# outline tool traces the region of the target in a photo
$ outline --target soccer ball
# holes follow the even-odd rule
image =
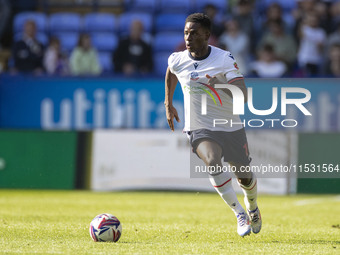
[[[106,213],[98,215],[91,221],[90,227],[89,229],[91,238],[96,242],[117,242],[120,238],[122,231],[122,226],[119,220],[114,216],[110,214]]]

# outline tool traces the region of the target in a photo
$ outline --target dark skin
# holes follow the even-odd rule
[[[184,30],[184,38],[187,49],[194,58],[199,58],[207,55],[209,51],[208,41],[210,36],[210,32],[198,23],[192,22],[186,22]],[[172,105],[172,100],[178,80],[175,74],[171,73],[169,67],[167,68],[165,79],[165,103],[167,121],[171,130],[174,131],[174,118],[178,122],[180,122],[176,108]],[[196,150],[199,156],[207,166],[215,166],[217,165],[222,166],[221,158],[222,156],[222,149],[220,145],[214,141],[209,139],[201,139]],[[237,172],[235,174],[242,185],[249,185],[252,177],[250,173],[242,173],[242,179],[239,170],[242,165],[232,162],[228,163],[237,167]],[[242,79],[231,82],[230,84],[237,86],[242,90],[245,98],[245,103],[247,100],[247,93],[246,86],[243,79]],[[206,74],[206,78],[208,78],[208,84],[212,86],[223,83],[216,78],[217,77]],[[232,95],[228,89],[224,89],[225,92],[232,97]]]

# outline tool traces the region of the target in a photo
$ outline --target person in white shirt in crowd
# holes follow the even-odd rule
[[[304,71],[306,76],[315,76],[320,74],[320,66],[324,60],[323,57],[324,48],[326,41],[326,34],[324,30],[319,26],[319,21],[316,15],[312,12],[306,15],[304,20],[301,26],[299,31],[300,41],[300,46],[298,52],[298,62],[300,67]]]
[[[49,43],[49,45],[45,53],[43,61],[44,67],[47,73],[48,74],[53,75],[57,74],[58,75],[65,75],[69,73],[68,66],[67,56],[66,56],[62,53],[59,39],[55,37],[51,37]]]
[[[279,20],[273,20],[267,23],[268,27],[268,31],[261,39],[258,45],[257,50],[261,49],[264,45],[268,44],[272,45],[275,53],[276,57],[286,63],[290,70],[292,69],[295,61],[296,60],[297,46],[293,36],[286,32],[285,31],[283,22]]]
[[[277,60],[277,58],[275,54],[273,46],[269,44],[265,44],[258,52],[258,60],[254,61],[251,65],[251,69],[253,74],[261,78],[277,78],[282,77],[286,74],[287,68],[284,62],[282,61]]]

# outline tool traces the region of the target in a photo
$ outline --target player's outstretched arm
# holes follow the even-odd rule
[[[170,70],[168,66],[166,73],[165,80],[165,100],[164,102],[166,111],[166,115],[169,126],[172,131],[174,131],[174,126],[173,119],[175,118],[177,122],[180,122],[177,111],[173,105],[172,106],[172,101],[175,89],[178,81],[177,76],[170,72]]]

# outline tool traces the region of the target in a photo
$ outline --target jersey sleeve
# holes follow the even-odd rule
[[[241,72],[239,70],[237,63],[235,59],[230,52],[226,52],[224,66],[225,73],[224,74],[228,82],[229,82],[237,78],[243,78],[243,76]]]
[[[173,53],[169,56],[168,61],[168,66],[170,70],[171,73],[176,74],[177,69],[176,66],[177,54],[175,53]]]

